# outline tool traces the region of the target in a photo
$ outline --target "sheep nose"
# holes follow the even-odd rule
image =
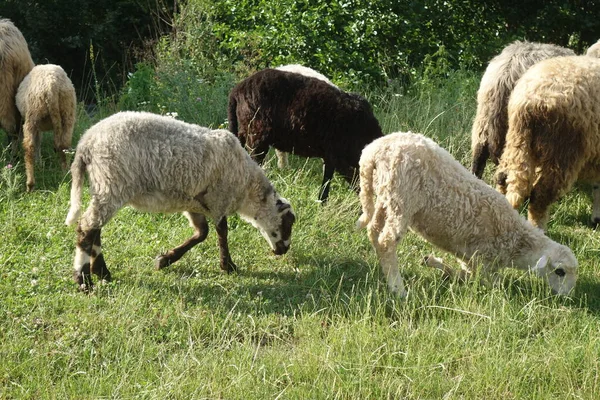
[[[282,255],[286,253],[288,251],[289,247],[290,246],[286,246],[283,241],[278,241],[276,244],[276,249],[272,251],[276,255]]]

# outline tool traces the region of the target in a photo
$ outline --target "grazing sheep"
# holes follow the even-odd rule
[[[576,181],[581,181],[593,183],[600,181],[600,59],[586,56],[556,57],[540,62],[527,71],[515,86],[508,105],[509,123],[505,149],[496,176],[499,191],[506,194],[507,199],[514,207],[518,207],[529,197],[528,213],[530,222],[544,229],[548,220],[548,207],[571,188]],[[592,222],[600,223],[599,190],[595,183]]]
[[[27,181],[27,190],[31,191],[35,185],[34,172],[34,160],[40,158],[42,131],[54,130],[54,149],[58,154],[63,171],[67,170],[67,162],[65,150],[70,149],[76,116],[76,96],[74,87],[64,70],[59,65],[36,65],[23,80],[19,86],[16,98],[16,103],[24,121],[23,132],[23,145],[25,152],[25,162]]]
[[[73,179],[71,191],[71,205],[65,224],[70,225],[77,221],[80,214],[83,179],[86,170],[90,183],[91,200],[77,227],[78,238],[74,266],[74,279],[83,291],[92,286],[91,272],[105,280],[110,280],[111,274],[107,268],[101,251],[100,230],[119,209],[128,204],[138,209],[151,212],[183,212],[195,232],[191,239],[155,259],[158,270],[175,262],[194,246],[204,240],[208,233],[207,215],[215,222],[220,251],[220,268],[229,273],[237,268],[230,256],[227,239],[227,215],[237,213],[259,230],[277,255],[286,253],[291,243],[291,232],[295,217],[290,204],[276,193],[263,171],[246,153],[235,136],[225,130],[212,130],[150,113],[120,112],[99,122],[86,131],[78,144],[71,169]]]
[[[600,58],[600,40],[598,41],[587,49],[586,55],[591,57]]]
[[[503,49],[501,53],[491,60],[482,78],[477,97],[477,110],[472,129],[472,171],[477,177],[482,178],[488,156],[496,166],[502,154],[508,127],[508,120],[507,105],[510,94],[519,78],[533,65],[542,60],[559,56],[576,55],[572,50],[551,44],[515,41]]]
[[[6,131],[8,143],[10,143],[12,148],[12,156],[15,157],[18,148],[19,136],[19,132],[21,125],[20,115],[16,107],[15,98],[19,84],[34,66],[26,41],[22,34],[9,19],[0,19],[0,128]]]
[[[256,161],[262,162],[270,146],[285,152],[292,152],[300,156],[324,158],[324,175],[319,200],[323,202],[327,200],[331,181],[334,171],[341,173],[347,181],[353,184],[357,172],[360,153],[365,145],[382,135],[381,129],[369,103],[359,95],[342,91],[321,80],[294,73],[272,69],[264,69],[245,79],[233,88],[229,96],[229,127]]]
[[[377,253],[390,290],[402,296],[407,295],[399,271],[396,247],[409,228],[439,248],[452,254],[465,263],[462,278],[473,271],[478,264],[482,263],[484,275],[495,272],[498,268],[511,267],[531,271],[546,279],[553,290],[559,294],[567,294],[574,287],[577,276],[577,261],[569,248],[553,241],[519,215],[510,205],[502,195],[469,172],[445,150],[429,139],[419,134],[397,132],[384,136],[364,148],[360,161],[360,197],[363,213],[357,222],[359,228],[367,227],[369,238]],[[450,274],[452,270],[430,256],[427,263]]]
[[[308,67],[303,66],[299,64],[290,64],[282,66],[275,68],[278,70],[290,72],[295,73],[309,77],[319,79],[337,88],[339,88],[334,84],[326,77],[322,74]],[[288,154],[277,149],[275,150],[278,162],[278,168],[284,168],[289,165],[288,160]]]

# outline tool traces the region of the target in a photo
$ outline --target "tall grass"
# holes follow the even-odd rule
[[[404,301],[389,294],[365,232],[353,230],[360,211],[357,196],[336,176],[328,205],[315,203],[321,176],[321,161],[291,157],[291,168],[277,170],[272,156],[265,170],[279,192],[292,201],[298,217],[289,254],[275,258],[257,231],[236,217],[230,218],[230,248],[240,272],[229,275],[220,274],[215,232],[174,265],[160,272],[153,269],[154,257],[186,239],[192,233],[181,215],[144,214],[125,207],[103,230],[104,255],[115,281],[97,287],[92,295],[78,293],[71,277],[76,232],[62,224],[68,208],[69,176],[59,172],[50,137],[44,139],[43,168],[36,171],[39,190],[24,194],[23,167],[15,163],[6,182],[17,182],[0,189],[0,398],[38,399],[43,398],[251,399],[360,398],[479,398],[502,399],[595,398],[600,391],[599,372],[600,335],[599,244],[597,233],[586,225],[592,203],[584,189],[571,192],[554,209],[548,235],[572,247],[580,263],[580,279],[572,298],[555,298],[544,283],[520,272],[506,271],[502,285],[490,289],[475,282],[463,285],[444,281],[438,273],[421,265],[422,258],[436,249],[410,233],[397,250],[410,294]],[[412,130],[435,138],[467,166],[469,160],[469,129],[475,108],[476,76],[458,73],[445,80],[402,90],[395,88],[365,90],[385,131]],[[210,103],[187,105],[196,111],[195,120],[225,120],[226,110],[221,108],[225,89],[207,87]],[[173,97],[167,111],[183,114],[186,101]],[[96,120],[81,113],[75,138]]]

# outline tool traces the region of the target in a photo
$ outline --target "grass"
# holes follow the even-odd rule
[[[216,239],[213,227],[207,239],[174,265],[160,272],[153,269],[153,258],[192,235],[183,216],[140,213],[130,208],[122,209],[103,231],[103,250],[115,281],[87,295],[77,292],[71,277],[76,232],[63,224],[68,207],[70,177],[60,171],[49,136],[44,138],[43,166],[36,166],[37,191],[26,194],[22,163],[2,170],[0,187],[0,398],[38,399],[43,398],[237,399],[472,398],[502,399],[594,398],[599,391],[600,244],[597,233],[586,224],[592,209],[587,188],[575,189],[554,207],[548,235],[572,248],[580,263],[580,278],[572,298],[553,297],[544,282],[517,271],[505,271],[503,285],[490,289],[475,282],[463,285],[443,281],[437,271],[421,266],[422,257],[436,250],[412,233],[397,248],[410,296],[404,301],[389,294],[365,232],[353,230],[360,208],[356,195],[336,176],[327,206],[315,203],[321,176],[321,161],[291,157],[291,167],[279,171],[272,156],[265,169],[278,191],[291,200],[298,215],[291,252],[281,257],[273,256],[258,232],[235,216],[230,219],[230,249],[240,271],[229,276],[219,272]],[[411,129],[435,138],[467,166],[469,161],[470,124],[474,113],[477,79],[457,75],[443,85],[403,93],[386,90],[367,93],[386,132]],[[81,113],[75,137],[94,121]]]

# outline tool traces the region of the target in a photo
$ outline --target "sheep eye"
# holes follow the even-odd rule
[[[276,238],[277,237],[277,233],[275,232],[273,232],[271,233],[272,237]]]
[[[553,272],[556,272],[554,273],[560,277],[562,277],[566,275],[566,273],[563,268],[558,268]]]

